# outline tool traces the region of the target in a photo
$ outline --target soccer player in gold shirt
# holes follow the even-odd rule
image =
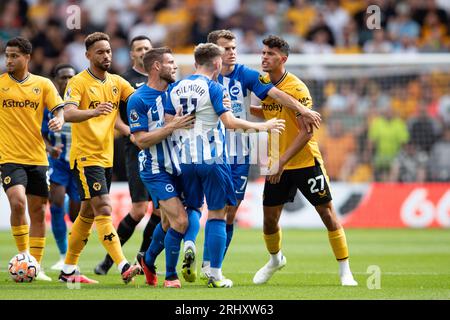
[[[102,244],[117,265],[125,283],[129,283],[140,270],[139,265],[130,265],[123,254],[118,235],[112,223],[111,214],[112,210],[109,192],[112,174],[113,156],[114,129],[120,101],[126,101],[135,90],[128,82],[121,77],[107,72],[111,65],[112,53],[108,35],[96,31],[85,38],[86,56],[90,63],[90,67],[70,79],[66,89],[65,97],[65,120],[72,123],[72,145],[70,155],[70,166],[78,181],[80,196],[82,202],[80,212],[72,228],[69,238],[68,248],[63,269],[59,277],[60,281],[67,282],[97,283],[97,281],[90,279],[79,273],[77,266],[80,254],[87,242],[93,222],[95,221],[99,238]]]
[[[281,251],[281,230],[279,226],[279,219],[285,202],[292,202],[298,189],[316,209],[327,229],[331,247],[339,264],[339,274],[342,286],[353,286],[357,285],[350,270],[348,258],[348,249],[344,230],[336,216],[328,183],[328,179],[320,152],[312,133],[308,133],[301,115],[281,104],[272,98],[268,97],[262,100],[262,109],[252,108],[253,114],[262,116],[266,119],[275,118],[286,120],[286,129],[279,137],[279,145],[271,145],[269,149],[272,153],[271,160],[272,175],[268,176],[265,183],[263,199],[264,223],[263,230],[266,247],[270,254],[270,261],[255,274],[253,280],[254,284],[262,284],[268,281],[275,272],[285,266],[286,260]],[[293,96],[305,106],[312,108],[312,100],[306,85],[294,75],[286,71],[284,64],[288,58],[289,50],[289,44],[281,38],[276,36],[270,36],[263,40],[262,63],[263,72],[267,72],[266,80],[271,82],[279,89]]]
[[[18,37],[7,41],[5,52],[7,73],[0,75],[0,171],[3,187],[10,203],[11,213],[11,229],[19,252],[29,252],[41,264],[45,243],[45,208],[48,199],[49,191],[48,161],[41,132],[44,108],[48,108],[55,116],[49,123],[49,129],[53,131],[60,131],[64,123],[63,112],[63,102],[52,82],[48,79],[32,74],[28,70],[32,49],[31,43],[26,38]],[[52,280],[41,271],[36,279]],[[27,205],[30,218],[30,227],[28,225],[25,213]]]

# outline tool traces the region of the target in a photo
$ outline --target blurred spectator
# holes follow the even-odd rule
[[[241,0],[229,0],[225,1],[221,0],[213,0],[213,6],[215,14],[219,19],[224,20],[225,20],[234,14],[239,10],[240,6]]]
[[[256,32],[252,30],[248,30],[244,33],[242,41],[239,45],[238,49],[239,53],[246,54],[256,54],[261,52],[262,48],[262,43],[261,39],[257,36]]]
[[[429,116],[427,112],[427,105],[423,101],[418,108],[418,114],[414,117],[410,118],[408,122],[408,126],[410,137],[410,143],[419,151],[429,152],[431,148],[439,134],[440,126],[438,122],[434,119]]]
[[[381,112],[390,108],[391,104],[391,100],[390,96],[383,91],[377,83],[371,80],[366,87],[366,92],[363,97],[359,100],[358,105],[358,112],[365,115],[371,113],[376,113]]]
[[[342,82],[338,85],[338,89],[333,93],[329,96],[325,104],[326,107],[331,114],[335,113],[348,112],[351,105],[356,105],[358,97],[354,91],[349,83]]]
[[[447,125],[444,129],[442,139],[434,144],[431,150],[429,159],[428,164],[428,170],[430,181],[450,182],[450,126]]]
[[[31,24],[36,28],[43,31],[47,22],[54,12],[54,4],[49,0],[37,0],[30,6],[28,11],[27,16]]]
[[[362,52],[358,44],[358,33],[356,27],[355,21],[349,21],[347,25],[343,28],[342,35],[339,39],[338,37],[337,45],[335,49],[335,53],[342,54],[357,54]]]
[[[394,43],[394,47],[404,47],[405,42],[408,43],[417,40],[420,34],[420,25],[411,18],[411,14],[409,5],[405,2],[399,2],[396,7],[396,16],[391,17],[388,22],[387,28],[390,38]]]
[[[420,89],[417,82],[411,81],[405,86],[396,86],[392,88],[391,93],[391,105],[394,112],[400,117],[405,120],[415,114],[417,109],[417,105],[420,98]]]
[[[155,22],[155,18],[154,13],[150,11],[150,12],[141,12],[141,18],[140,22],[132,27],[129,32],[128,37],[129,41],[135,37],[139,35],[144,35],[150,38],[155,46],[156,47],[163,45],[165,39],[167,34],[167,27],[159,23]]]
[[[386,39],[385,35],[385,31],[383,29],[373,30],[373,36],[372,40],[369,40],[364,43],[363,50],[366,53],[391,53],[393,49],[392,46],[391,42]]]
[[[20,3],[26,1],[20,1],[10,0],[3,2],[0,6],[0,42],[5,43],[10,39],[19,35],[21,31],[21,27],[25,25],[26,19],[26,10],[25,14],[21,14],[21,8]]]
[[[316,8],[309,1],[305,0],[294,0],[291,7],[287,11],[285,17],[287,21],[291,21],[294,25],[294,29],[298,35],[302,37],[306,37],[307,32],[309,31],[314,21],[317,14]]]
[[[327,173],[332,181],[339,180],[342,168],[348,157],[353,155],[356,147],[355,139],[352,133],[348,131],[345,131],[339,118],[334,118],[329,121],[324,134],[322,135],[320,143],[322,155],[326,164]],[[336,152],[336,146],[339,146],[339,152]]]
[[[446,126],[450,125],[450,95],[449,96],[448,94],[443,96],[439,99],[438,108],[438,113]]]
[[[402,149],[394,160],[391,167],[390,177],[390,181],[397,182],[425,182],[427,175],[426,170],[428,158],[427,154],[423,151],[416,148],[416,145],[410,142],[405,143],[402,148]]]
[[[325,22],[331,29],[336,43],[343,43],[343,30],[346,25],[348,25],[350,18],[348,14],[340,5],[340,0],[325,0],[325,5],[322,10],[324,15]]]
[[[387,109],[379,115],[375,117],[369,125],[368,137],[373,155],[374,172],[376,181],[388,181],[390,170],[390,165],[400,150],[403,144],[407,142],[409,138],[409,134],[405,122],[400,118],[395,116],[393,110]]]
[[[199,6],[195,9],[196,11],[194,15],[191,31],[191,40],[193,44],[206,43],[209,32],[218,28],[218,18],[215,16],[211,6],[206,5],[204,6]]]

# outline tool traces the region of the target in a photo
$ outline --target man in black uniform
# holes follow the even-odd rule
[[[151,199],[139,176],[139,171],[138,154],[141,150],[130,141],[130,130],[127,115],[127,108],[126,104],[120,104],[120,115],[117,119],[116,128],[124,137],[125,158],[126,172],[128,180],[129,189],[132,200],[132,207],[130,211],[121,221],[117,229],[120,240],[122,246],[132,235],[136,226],[142,219],[145,215],[148,209],[149,202]],[[143,59],[144,54],[152,48],[151,40],[145,36],[137,36],[130,41],[130,55],[132,62],[132,67],[126,72],[122,76],[136,89],[143,85],[147,82],[147,75],[144,70]],[[145,252],[150,245],[154,229],[161,219],[159,209],[154,209],[152,214],[143,232],[143,240],[139,252]],[[113,264],[113,261],[109,255],[106,255],[103,261],[95,267],[94,272],[99,275],[106,275],[108,271]]]

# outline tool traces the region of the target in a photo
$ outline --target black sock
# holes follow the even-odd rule
[[[143,235],[143,239],[141,244],[140,251],[143,252],[147,251],[147,250],[150,245],[152,238],[154,230],[158,224],[161,220],[162,219],[158,216],[154,214],[152,214],[144,230]]]
[[[122,246],[125,244],[132,235],[134,231],[136,226],[139,222],[134,220],[131,216],[129,212],[121,221],[117,229],[117,233],[119,237],[121,245]]]

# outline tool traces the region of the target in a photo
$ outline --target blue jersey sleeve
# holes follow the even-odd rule
[[[216,82],[211,80],[208,85],[209,87],[209,93],[211,102],[215,111],[218,116],[222,115],[225,112],[230,110],[226,108],[225,108],[223,104],[223,99],[227,96],[227,92],[225,88],[220,84]]]
[[[48,126],[49,116],[50,112],[45,107],[44,112],[43,119],[41,128],[41,132],[43,136],[48,137],[48,135],[50,131]]]
[[[255,94],[258,98],[262,100],[267,97],[268,91],[275,86],[270,82],[268,83],[264,81],[262,75],[257,71],[248,67],[244,66],[242,72],[244,86]]]
[[[138,95],[134,94],[129,98],[127,105],[127,112],[130,128],[131,133],[139,131],[148,131],[148,114],[147,116],[148,109],[143,101]]]

